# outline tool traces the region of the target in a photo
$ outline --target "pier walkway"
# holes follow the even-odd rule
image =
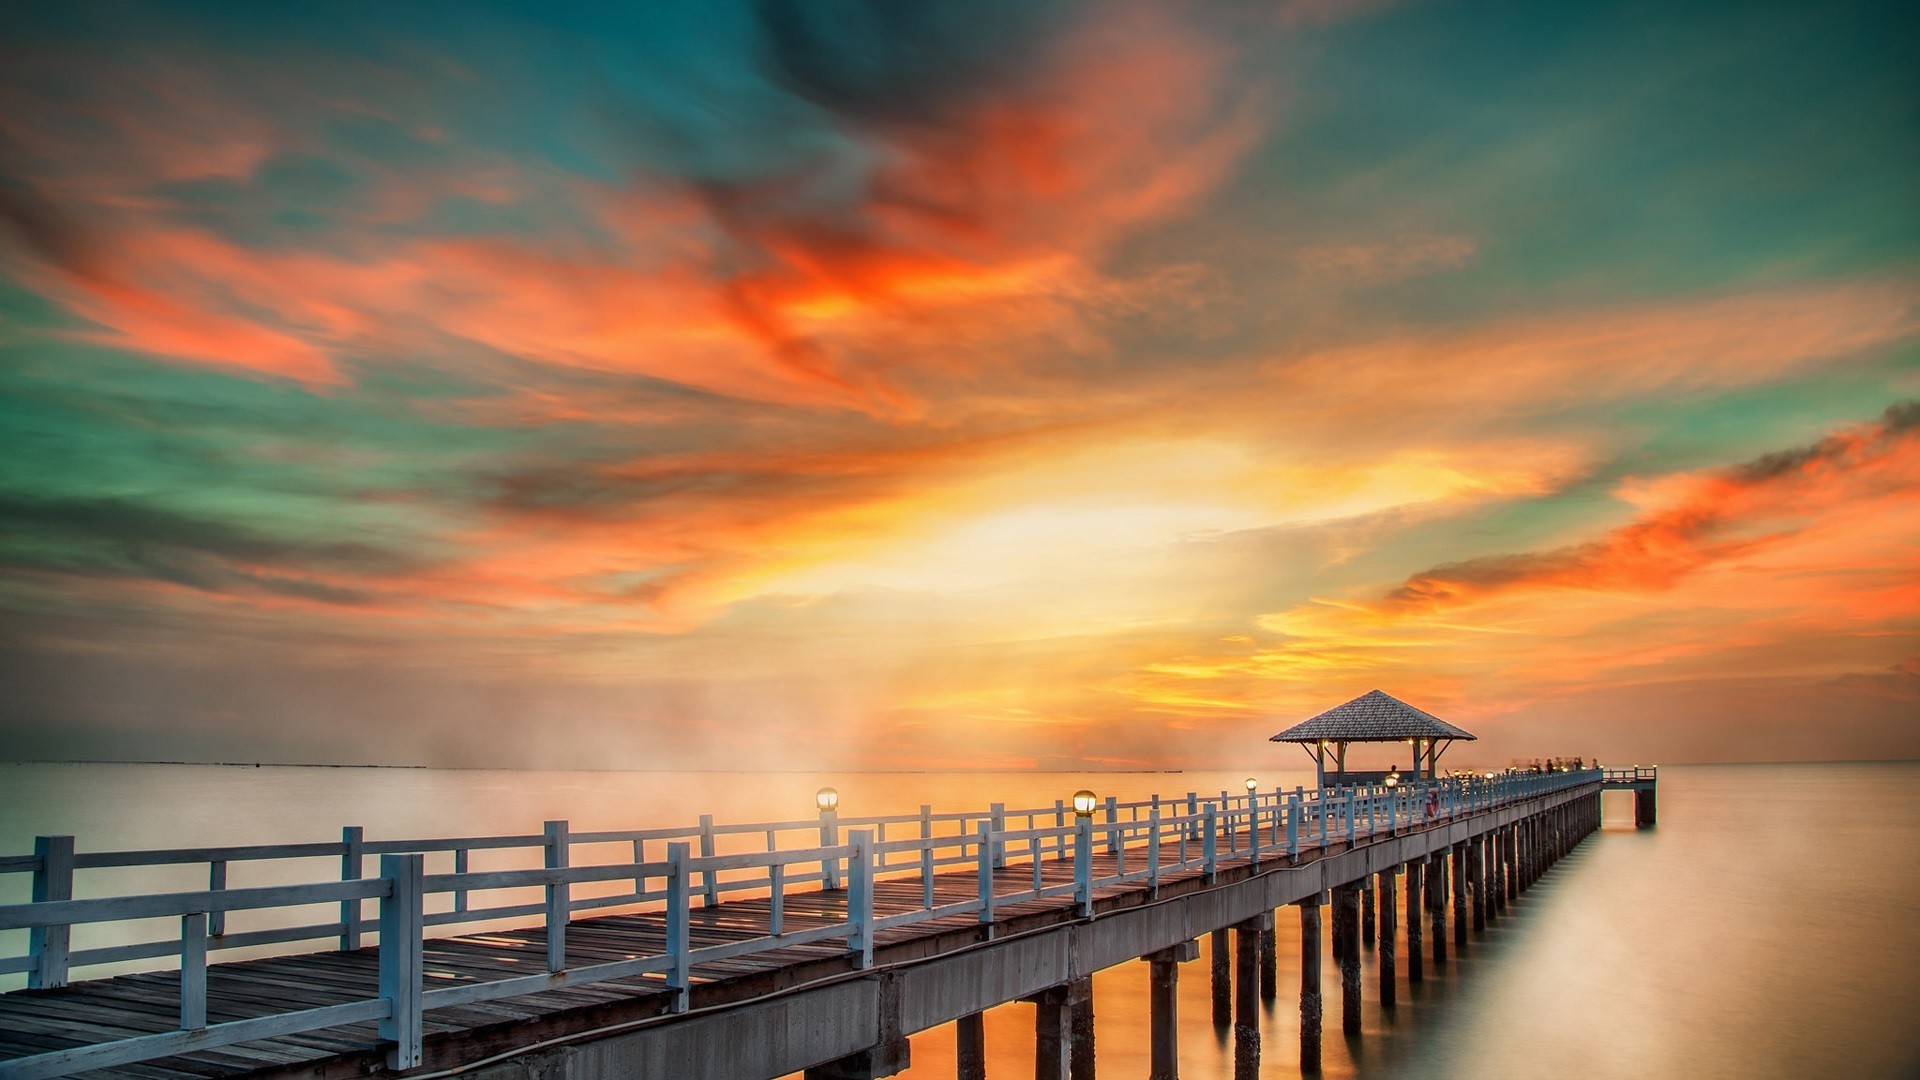
[[[1430,920],[1435,963],[1445,961],[1450,878],[1455,947],[1599,821],[1599,769],[1374,788],[1256,792],[1096,805],[1089,815],[1054,807],[790,821],[588,833],[551,821],[540,835],[377,841],[348,828],[340,842],[133,852],[76,852],[72,837],[41,837],[33,854],[0,858],[0,873],[32,873],[34,902],[0,907],[1,942],[25,938],[26,951],[0,957],[0,973],[26,973],[30,987],[0,995],[0,1079],[84,1075],[140,1077],[344,1077],[384,1071],[488,1077],[887,1076],[905,1065],[911,1033],[958,1021],[962,1075],[982,1075],[979,1013],[1009,1000],[1036,1001],[1039,1075],[1064,1077],[1074,1054],[1090,1053],[1090,973],[1135,958],[1154,963],[1154,1075],[1173,1076],[1172,982],[1200,936],[1213,934],[1216,1020],[1232,1008],[1240,1049],[1259,1054],[1252,996],[1273,999],[1274,910],[1297,904],[1311,985],[1302,984],[1302,1062],[1319,1058],[1319,907],[1331,902],[1346,1021],[1358,1030],[1358,915],[1381,934],[1382,998],[1393,997],[1395,892],[1405,884],[1409,979],[1421,977],[1421,923]],[[204,874],[207,889],[73,898],[76,873],[130,869]],[[72,982],[75,967],[164,967]],[[257,876],[296,883],[228,887],[234,866]],[[536,867],[475,870],[476,863],[521,858]],[[1228,930],[1236,931],[1237,972],[1227,969]]]

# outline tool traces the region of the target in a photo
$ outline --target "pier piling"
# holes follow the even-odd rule
[[[1228,930],[1223,928],[1211,932],[1209,936],[1209,950],[1211,985],[1212,1019],[1216,1028],[1227,1028],[1231,1023],[1231,987],[1230,983],[1231,959]]]
[[[1452,901],[1454,932],[1454,944],[1463,951],[1468,938],[1468,919],[1467,906],[1469,898],[1467,866],[1467,843],[1463,841],[1453,845],[1451,855]]]
[[[1420,984],[1423,980],[1423,920],[1422,905],[1424,901],[1423,881],[1424,875],[1424,859],[1415,859],[1405,863],[1406,891],[1407,952],[1408,979],[1410,984]]]
[[[1380,996],[1382,1008],[1391,1009],[1396,1005],[1396,876],[1393,868],[1378,873],[1380,923],[1378,952]]]
[[[1361,939],[1363,945],[1370,948],[1374,946],[1376,941],[1376,904],[1375,891],[1371,876],[1360,884],[1360,899]]]
[[[1301,982],[1300,1005],[1301,1025],[1300,1068],[1303,1073],[1317,1074],[1321,1068],[1322,995],[1321,990],[1321,928],[1320,905],[1325,902],[1325,894],[1316,894],[1299,902],[1301,935]]]
[[[1258,997],[1259,983],[1259,957],[1262,941],[1272,930],[1271,911],[1236,925],[1234,1052],[1236,1076],[1257,1077],[1261,1044]]]
[[[1171,948],[1150,954],[1144,958],[1150,964],[1150,1080],[1178,1080],[1178,969],[1180,964],[1198,958],[1198,941],[1187,941]],[[977,1080],[984,1080],[984,1074]]]
[[[1342,988],[1342,1031],[1350,1037],[1361,1033],[1361,983],[1358,923],[1360,888],[1351,884],[1336,888],[1333,892],[1335,923],[1334,946],[1336,959],[1340,968]]]
[[[958,1080],[987,1080],[985,1059],[984,1014],[977,1012],[961,1016],[956,1022],[957,1064],[956,1073]],[[1168,1080],[1173,1080],[1170,1073]]]

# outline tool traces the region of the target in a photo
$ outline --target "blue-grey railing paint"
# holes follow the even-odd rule
[[[1166,816],[1158,800],[1108,805],[1103,823],[1078,816],[1071,826],[1038,824],[1049,810],[1012,811],[1030,827],[1009,831],[1004,804],[983,813],[899,815],[722,826],[703,816],[697,828],[574,833],[564,821],[548,822],[541,835],[368,842],[359,828],[344,829],[340,844],[303,844],[75,854],[72,837],[39,837],[32,856],[0,857],[0,873],[32,871],[33,902],[0,907],[0,929],[29,930],[29,953],[0,959],[0,972],[26,972],[33,986],[62,985],[72,967],[174,955],[181,965],[180,1029],[0,1062],[0,1078],[50,1077],[288,1034],[378,1019],[392,1068],[419,1064],[422,1018],[427,1010],[635,976],[658,976],[674,994],[673,1009],[686,1009],[693,966],[813,941],[842,939],[857,965],[869,966],[876,930],[972,912],[991,924],[996,905],[1070,894],[1075,910],[1087,916],[1097,888],[1137,880],[1156,890],[1167,872],[1198,871],[1212,881],[1219,871],[1221,829],[1234,845],[1245,828],[1248,861],[1300,854],[1303,815],[1318,821],[1323,849],[1336,813],[1348,843],[1409,827],[1601,779],[1598,769],[1407,785],[1394,789],[1293,791],[1282,808],[1279,791],[1266,803],[1256,793],[1203,800],[1189,792],[1189,814]],[[206,1023],[206,972],[209,951],[305,941],[357,945],[367,927],[378,927],[380,946],[380,997],[220,1024]],[[549,946],[547,973],[425,989],[422,967],[427,927],[479,923],[504,916],[544,915]],[[659,904],[667,913],[664,953],[569,969],[565,953],[566,922],[578,912]],[[209,889],[198,891],[71,900],[76,868],[176,865],[207,863]],[[693,950],[690,943],[690,907],[697,882],[704,906],[719,903],[728,892],[765,891],[772,897],[766,935]],[[918,909],[877,917],[873,905],[875,875],[891,872],[933,873],[960,864],[972,867],[979,883],[976,898],[939,906],[928,883]],[[340,857],[340,881],[231,889],[224,868],[235,861]],[[845,874],[847,920],[790,933],[784,921],[784,895],[796,883],[835,883]],[[70,926],[177,917],[178,940],[71,951]],[[338,904],[338,923],[226,934],[213,931],[227,913],[296,908]],[[470,850],[537,849],[543,865],[531,869],[470,872]],[[1030,886],[1016,891],[994,878],[1010,843],[1022,845],[1037,864]],[[468,908],[468,893],[543,888],[541,904]],[[1049,845],[1058,859],[1071,846],[1075,877],[1069,885],[1045,886],[1036,869]],[[593,844],[629,845],[631,862],[574,865],[573,848]],[[768,851],[719,854],[713,837],[765,834]],[[781,833],[838,840],[840,824],[859,825],[842,843],[776,848]],[[1095,878],[1091,867],[1097,828],[1117,860],[1112,873]],[[613,882],[632,890],[608,896],[575,896],[573,886]],[[455,873],[426,874],[427,855],[451,852]],[[665,862],[644,862],[646,840],[667,839]],[[918,823],[919,837],[886,839],[888,824]],[[427,912],[427,896],[449,894],[455,910]],[[379,877],[364,877],[363,857],[380,855]],[[380,907],[374,924],[359,917],[368,899]],[[1202,841],[1198,859],[1189,859],[1188,837]],[[698,837],[701,856],[688,854]]]

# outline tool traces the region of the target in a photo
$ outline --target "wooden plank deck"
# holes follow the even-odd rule
[[[462,1064],[544,1039],[667,1014],[672,1000],[660,976],[648,975],[426,1012],[425,1069]],[[179,1025],[179,973],[146,972],[0,995],[0,1075],[7,1059],[138,1035],[172,1031]],[[217,1023],[372,998],[378,995],[378,948],[216,963],[207,969],[207,1021]],[[92,1077],[166,1078],[256,1076],[347,1077],[377,1070],[385,1053],[374,1022],[364,1023],[216,1048],[78,1075]],[[856,969],[841,940],[773,949],[693,966],[690,997],[694,1008],[749,1000],[763,994]],[[424,957],[426,989],[434,989],[546,972],[546,932],[538,927],[428,939]],[[644,911],[574,919],[566,927],[569,965],[616,961],[666,951],[665,913]],[[987,938],[987,928],[972,912],[876,931],[873,950],[880,961],[937,955]],[[694,949],[765,936],[771,915],[771,900],[762,896],[691,909],[690,934]],[[786,893],[783,928],[789,933],[846,922],[847,892],[843,889]],[[993,936],[1075,918],[1071,894],[995,904]],[[881,878],[874,883],[874,918],[924,909],[924,881],[915,874]],[[978,899],[977,871],[964,869],[934,875],[935,906]],[[995,894],[1017,894],[1033,888],[1033,862],[1010,848],[1006,867],[994,873]],[[1223,876],[1250,873],[1244,830],[1231,843],[1222,833],[1217,866]],[[1149,892],[1143,881],[1095,889],[1097,907],[1141,903]],[[1072,885],[1073,861],[1042,855],[1042,887]],[[1161,892],[1201,888],[1199,868],[1162,872]],[[1093,877],[1118,873],[1116,856],[1094,853]],[[1143,852],[1130,848],[1125,859],[1129,872],[1143,867]],[[1300,862],[1319,856],[1303,839]]]

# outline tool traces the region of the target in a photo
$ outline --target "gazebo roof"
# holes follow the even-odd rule
[[[1428,713],[1376,689],[1321,713],[1271,737],[1270,741],[1312,743],[1324,740],[1331,742],[1386,742],[1410,739],[1475,740],[1475,736]]]

